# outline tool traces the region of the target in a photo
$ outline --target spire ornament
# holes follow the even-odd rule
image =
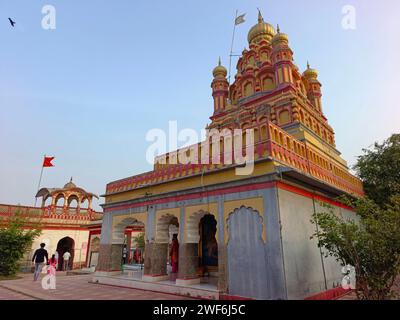
[[[261,10],[258,8],[257,7],[258,11],[258,23],[263,23],[264,21],[263,17],[261,13]]]

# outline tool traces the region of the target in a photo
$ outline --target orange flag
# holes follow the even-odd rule
[[[43,163],[43,167],[51,167],[55,166],[50,162],[53,161],[55,157],[49,157],[45,156],[44,159]]]

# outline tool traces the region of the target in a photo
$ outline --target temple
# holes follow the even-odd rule
[[[30,272],[32,267],[31,260],[35,250],[39,248],[40,243],[45,243],[47,251],[51,255],[57,252],[59,256],[58,266],[58,270],[62,270],[63,260],[62,256],[65,251],[69,251],[71,255],[69,262],[69,270],[92,268],[96,268],[98,259],[102,217],[102,212],[96,212],[92,207],[92,199],[99,196],[86,191],[82,188],[77,186],[73,183],[72,179],[61,188],[43,188],[38,191],[35,198],[42,198],[41,207],[33,207],[17,205],[0,204],[0,225],[6,223],[18,214],[26,218],[23,228],[28,229],[39,226],[42,232],[33,242],[32,246],[26,251],[20,262],[20,267],[21,271]],[[127,229],[126,233],[130,236],[131,229]]]
[[[341,268],[333,258],[325,258],[312,236],[315,226],[310,222],[313,212],[326,210],[322,203],[329,203],[339,215],[354,218],[354,211],[334,200],[340,195],[363,196],[362,182],[350,173],[346,162],[336,148],[334,132],[323,112],[321,84],[318,79],[318,72],[308,64],[304,73],[295,65],[288,36],[265,21],[259,12],[257,23],[248,32],[248,48],[244,49],[238,61],[233,83],[229,84],[226,68],[219,62],[213,71],[211,86],[214,106],[208,129],[224,130],[251,129],[254,134],[254,169],[250,175],[236,175],[237,164],[224,161],[227,155],[223,148],[227,141],[222,136],[218,153],[210,152],[209,163],[178,163],[177,156],[180,152],[200,154],[204,142],[156,158],[153,171],[109,183],[106,188],[98,268],[93,278],[96,282],[217,299],[232,297],[259,299],[303,299],[340,286]],[[127,272],[121,261],[125,240],[125,229],[134,227],[142,227],[146,238],[144,269],[140,274]],[[177,274],[172,273],[168,264],[172,234],[178,234],[179,248]],[[211,161],[218,156],[222,161]]]

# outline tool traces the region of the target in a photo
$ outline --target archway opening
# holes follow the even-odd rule
[[[201,268],[205,269],[206,272],[217,272],[218,268],[218,245],[216,237],[217,227],[217,222],[214,216],[210,214],[205,214],[201,219],[199,223],[199,232],[200,236],[199,247],[199,264]]]
[[[65,237],[60,240],[57,245],[57,250],[59,259],[58,260],[58,270],[63,270],[64,260],[63,256],[65,252],[69,252],[70,253],[70,257],[68,261],[68,269],[71,270],[73,269],[74,251],[75,247],[75,243],[73,239],[69,237]]]
[[[145,224],[142,222],[132,217],[124,219],[114,226],[112,236],[112,243],[116,250],[120,252],[120,254],[115,254],[113,257],[112,265],[115,270],[118,270],[123,268],[124,272],[134,272],[133,277],[137,276],[136,272],[141,272],[142,266],[142,262],[144,258]]]
[[[155,243],[153,246],[153,250],[160,250],[161,254],[157,257],[153,257],[154,260],[160,260],[156,263],[160,264],[159,273],[164,275],[169,274],[172,281],[175,279],[178,271],[179,251],[179,243],[178,239],[179,231],[179,222],[177,217],[170,214],[162,215],[157,221],[155,239]],[[155,269],[150,272],[155,272]]]

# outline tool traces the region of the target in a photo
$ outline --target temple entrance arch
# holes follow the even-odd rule
[[[112,243],[114,252],[113,257],[113,261],[114,269],[120,268],[122,264],[129,264],[132,260],[132,255],[131,249],[132,243],[132,230],[145,230],[145,224],[141,221],[133,217],[128,217],[123,219],[114,225],[112,233]]]
[[[258,211],[252,208],[243,206],[234,210],[229,216],[227,220],[228,234],[227,255],[229,284],[229,294],[234,295],[252,298],[263,299],[267,299],[269,287],[267,278],[268,266],[266,250],[265,244],[262,238],[263,226],[263,220]]]
[[[158,243],[169,243],[170,238],[170,227],[175,225],[176,229],[172,228],[171,229],[172,230],[178,230],[179,226],[178,218],[174,215],[166,214],[159,218],[156,225],[156,229],[155,242]]]
[[[188,217],[186,225],[186,235],[185,242],[180,250],[179,269],[178,279],[185,281],[188,279],[192,279],[201,276],[207,275],[218,270],[218,259],[217,226],[216,218],[211,212],[200,210]]]
[[[150,244],[148,247],[151,252],[151,256],[145,256],[148,257],[145,261],[145,271],[144,269],[145,276],[152,275],[152,276],[157,275],[157,277],[165,278],[168,275],[167,264],[168,261],[172,267],[172,261],[170,261],[170,240],[173,236],[172,232],[178,236],[179,230],[179,221],[177,217],[171,214],[167,213],[162,215],[157,219],[156,224],[155,236],[154,243]],[[175,250],[173,257],[176,263],[179,255],[177,247],[172,250]],[[177,264],[174,267],[173,272],[176,272]]]
[[[218,265],[218,244],[216,238],[217,226],[217,222],[214,216],[210,214],[206,214],[200,219],[199,226],[200,239],[199,242],[199,263],[201,267],[206,267],[208,272],[211,271],[217,271]]]
[[[68,251],[71,255],[71,256],[68,263],[69,270],[73,269],[74,252],[75,246],[75,242],[72,238],[68,237],[65,237],[60,240],[59,241],[57,245],[57,250],[59,257],[58,266],[58,270],[62,270],[64,261],[63,256],[66,251]]]

